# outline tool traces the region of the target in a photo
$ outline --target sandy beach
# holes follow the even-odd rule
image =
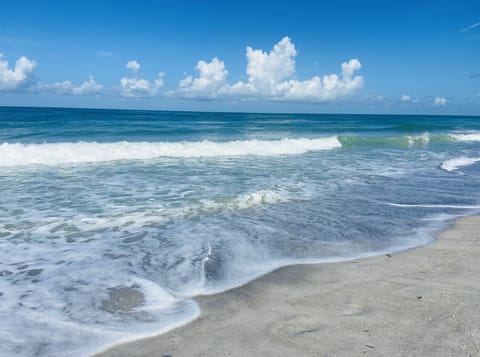
[[[191,323],[159,336],[117,346],[96,356],[100,357],[137,356],[353,356],[362,355],[385,356],[480,356],[480,216],[460,218],[454,226],[442,233],[435,242],[429,245],[401,253],[339,263],[287,266],[246,285],[224,293],[196,298],[202,309],[201,317]]]

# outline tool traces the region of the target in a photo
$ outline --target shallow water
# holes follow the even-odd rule
[[[115,342],[154,334],[196,317],[200,311],[192,297],[238,286],[282,265],[304,262],[338,261],[409,248],[428,243],[448,219],[480,210],[480,118],[470,117],[309,115],[240,114],[20,108],[0,108],[0,319],[0,355],[86,355]]]

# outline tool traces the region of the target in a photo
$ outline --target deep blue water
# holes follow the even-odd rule
[[[480,117],[357,115],[243,114],[74,109],[0,108],[0,320],[0,355],[85,355],[120,340],[156,333],[196,317],[200,311],[192,297],[238,286],[283,265],[305,262],[339,261],[406,249],[430,242],[448,219],[477,212],[480,207]],[[109,296],[137,296],[136,307],[109,303]]]

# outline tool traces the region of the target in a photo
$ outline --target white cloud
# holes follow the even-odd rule
[[[31,60],[24,56],[21,57],[17,60],[13,69],[10,69],[8,65],[8,61],[3,59],[3,55],[4,54],[0,53],[0,91],[9,91],[16,90],[27,84],[31,78],[32,73],[37,65],[35,61]]]
[[[401,96],[400,99],[403,102],[410,102],[412,99],[410,95],[405,94]]]
[[[215,58],[211,62],[199,61],[196,67],[200,75],[196,78],[188,76],[181,81],[177,93],[182,96],[190,98],[211,98],[226,97],[244,99],[254,98],[284,101],[297,101],[320,102],[331,101],[353,94],[362,87],[364,82],[362,76],[354,76],[355,71],[361,69],[361,64],[356,58],[341,64],[342,71],[340,75],[334,74],[313,77],[303,81],[294,78],[295,74],[295,59],[297,52],[289,37],[285,37],[276,44],[270,52],[266,52],[260,49],[255,50],[250,47],[246,49],[247,66],[246,70],[247,82],[240,81],[231,85],[227,83],[226,78],[228,73],[223,62]]]
[[[48,83],[42,83],[35,88],[39,91],[43,91],[48,92],[55,94],[66,95],[93,95],[100,94],[103,90],[103,85],[96,82],[93,76],[89,76],[89,79],[78,86],[75,86],[71,81],[67,80],[62,82]]]
[[[305,81],[293,80],[286,82],[279,83],[276,89],[279,99],[317,102],[332,101],[353,93],[363,86],[363,78],[359,76],[353,77],[354,72],[362,67],[360,63],[357,59],[351,59],[350,61],[342,63],[342,72],[341,77],[335,74],[325,75],[322,77],[316,76]]]
[[[124,97],[150,97],[156,95],[158,91],[163,85],[163,73],[159,73],[158,77],[152,82],[148,80],[141,78],[125,77],[120,79],[121,86],[121,90],[120,94]]]
[[[94,80],[93,76],[90,75],[88,81],[83,82],[81,85],[72,89],[73,93],[74,94],[78,95],[82,95],[99,94],[103,89],[103,85],[99,84]]]
[[[433,103],[435,107],[436,106],[442,107],[446,106],[447,102],[447,99],[443,97],[439,97],[437,96],[434,101]]]
[[[199,71],[199,77],[194,79],[190,75],[181,80],[179,86],[179,92],[186,97],[193,98],[215,98],[224,94],[227,87],[226,79],[228,72],[225,68],[223,61],[219,61],[215,56],[211,62],[199,61],[195,68]]]
[[[379,94],[365,94],[360,96],[358,96],[354,99],[355,103],[359,103],[373,105],[381,103],[385,103],[388,104],[388,101],[383,95]]]
[[[253,87],[260,91],[273,91],[276,85],[282,81],[289,78],[295,74],[295,57],[297,53],[294,45],[288,37],[284,37],[268,54],[260,49],[255,50],[250,47],[246,50],[248,83]]]
[[[137,61],[134,60],[128,61],[125,67],[133,73],[137,73],[139,70],[141,66],[140,65]]]
[[[125,77],[121,78],[120,82],[121,86],[120,95],[124,97],[151,97],[157,94],[158,90],[162,87],[164,83],[163,78],[165,74],[163,72],[159,72],[156,79],[151,82],[146,79],[135,77]],[[137,73],[140,68],[140,64],[136,61],[130,61],[126,63],[126,68],[132,71],[133,74]]]

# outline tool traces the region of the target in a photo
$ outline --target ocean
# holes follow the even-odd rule
[[[430,243],[452,218],[480,212],[480,117],[455,116],[264,114],[179,112],[2,107],[0,115],[0,356],[85,356],[114,344],[160,333],[196,318],[201,313],[194,296],[220,292],[246,283],[281,266],[299,263],[336,262],[401,251]]]

